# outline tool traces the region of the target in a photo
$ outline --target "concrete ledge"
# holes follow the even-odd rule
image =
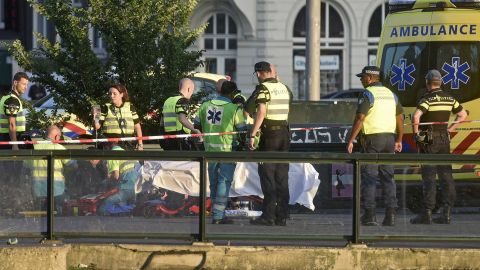
[[[25,247],[21,246],[0,248],[0,269],[47,269],[51,270],[76,269],[91,267],[90,269],[269,269],[380,269],[480,269],[480,260],[476,260],[480,255],[480,250],[470,249],[436,249],[414,248],[378,248],[352,247],[338,248],[286,247],[237,247],[215,246],[165,246],[143,245],[104,245],[76,244],[53,247]]]

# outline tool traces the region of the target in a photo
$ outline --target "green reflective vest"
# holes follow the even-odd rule
[[[183,127],[181,123],[178,119],[176,107],[177,107],[177,102],[184,96],[179,95],[178,96],[174,96],[167,99],[164,104],[162,113],[163,117],[163,123],[165,132],[174,132],[183,131],[188,134],[191,132],[189,129]]]
[[[387,88],[383,86],[372,86],[365,89],[370,92],[371,92],[374,98],[374,104],[369,110],[364,120],[362,129],[362,133],[366,135],[372,134],[383,133],[396,133],[396,102],[394,94]]]
[[[23,109],[23,106],[21,101],[18,96],[12,93],[9,94],[4,96],[0,99],[0,133],[3,134],[8,134],[9,132],[9,118],[10,117],[5,114],[5,102],[8,98],[12,97],[17,99],[19,101],[20,107],[16,115],[16,132],[22,132],[26,130],[26,110]]]
[[[108,102],[106,105],[108,109],[107,114],[104,118],[102,116],[101,118],[104,122],[102,128],[104,134],[127,135],[133,135],[135,131],[134,130],[134,120],[130,106],[131,106],[131,102],[124,102],[122,106],[118,108]]]
[[[199,115],[200,122],[204,133],[231,132],[246,129],[246,121],[244,117],[243,112],[239,106],[228,101],[222,97],[203,103],[200,108]],[[218,152],[227,152],[232,151],[237,144],[237,140],[238,134],[230,134],[232,135],[210,136],[205,136],[204,141],[205,151]]]
[[[266,105],[266,114],[265,119],[274,120],[288,120],[289,109],[290,97],[290,92],[287,87],[283,84],[278,82],[264,82],[263,85],[267,88],[270,95],[270,101]]]
[[[32,180],[35,181],[47,181],[48,175],[48,164],[47,160],[41,160],[38,159],[34,160],[29,160],[25,161],[25,165],[30,168]],[[62,159],[54,159],[54,181],[65,181],[63,173],[63,166],[70,160]],[[35,150],[67,150],[64,146],[60,144],[35,144],[34,147]]]

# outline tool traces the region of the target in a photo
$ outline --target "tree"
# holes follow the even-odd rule
[[[58,106],[75,115],[84,123],[91,123],[91,104],[102,104],[108,100],[106,93],[110,84],[117,82],[125,84],[132,102],[136,107],[140,116],[146,116],[148,112],[160,109],[165,99],[178,90],[178,81],[200,65],[201,51],[188,50],[205,27],[190,29],[189,18],[198,1],[194,0],[88,0],[88,6],[82,7],[72,6],[71,1],[59,0],[45,0],[41,1],[29,0],[33,8],[55,25],[60,41],[52,43],[46,38],[36,34],[40,47],[28,52],[19,40],[15,41],[8,49],[23,69],[33,72],[32,80],[42,83],[53,95]],[[105,43],[108,56],[106,62],[99,59],[93,50],[92,42],[88,35],[92,28],[97,30]],[[142,124],[156,125],[155,118],[149,123]]]

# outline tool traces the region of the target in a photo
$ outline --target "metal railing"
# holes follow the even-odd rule
[[[6,151],[0,151],[0,160],[19,160],[34,159],[47,160],[48,165],[47,218],[47,227],[45,232],[41,232],[41,236],[50,241],[59,237],[72,238],[83,238],[96,237],[113,238],[117,237],[128,238],[188,239],[203,242],[215,239],[233,239],[294,240],[346,240],[353,243],[360,243],[366,239],[386,241],[393,240],[451,240],[480,241],[480,235],[467,237],[447,237],[390,236],[377,236],[363,237],[360,233],[360,169],[363,164],[380,164],[405,165],[434,163],[439,164],[471,164],[480,165],[479,155],[454,155],[440,154],[436,155],[424,154],[359,154],[306,152],[302,153],[296,152],[233,152],[229,153],[157,151],[89,151],[83,150],[45,151],[21,150],[16,152]],[[200,163],[200,213],[198,217],[198,233],[189,234],[155,233],[121,233],[55,232],[54,227],[55,218],[54,211],[53,169],[55,159],[92,160],[90,159],[135,160],[193,161]],[[296,235],[274,234],[263,235],[253,234],[206,234],[206,208],[207,188],[206,183],[208,162],[264,162],[287,163],[313,163],[317,164],[344,163],[352,164],[354,169],[353,182],[353,197],[352,226],[350,235],[335,236],[327,235]],[[7,234],[1,233],[5,236],[32,237],[38,237],[38,234],[22,233]]]

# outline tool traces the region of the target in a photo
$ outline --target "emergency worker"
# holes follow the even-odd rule
[[[395,94],[387,88],[382,85],[380,81],[380,69],[375,66],[366,66],[356,76],[360,78],[362,84],[365,88],[363,94],[359,97],[357,110],[351,133],[348,141],[347,152],[353,153],[353,142],[357,136],[361,133],[360,141],[363,153],[393,153],[402,151],[403,123],[403,109]],[[376,221],[376,204],[375,200],[376,186],[376,182],[379,180],[383,187],[386,212],[382,225],[387,226],[394,226],[397,203],[396,192],[396,185],[394,181],[394,169],[392,165],[386,165],[368,164],[361,167],[361,189],[365,212],[361,219],[361,225],[372,226],[378,225]]]
[[[199,119],[201,126],[203,132],[208,133],[241,131],[246,129],[246,124],[242,108],[231,102],[237,88],[235,82],[226,81],[221,85],[220,96],[210,101],[203,103],[199,112]],[[208,170],[210,185],[210,196],[212,200],[213,224],[232,224],[233,220],[226,218],[224,212],[227,204],[231,183],[232,183],[236,164],[227,162],[208,162]],[[239,135],[233,135],[211,136],[206,136],[203,143],[206,151],[211,152],[228,152],[235,151],[239,144]]]
[[[235,84],[236,89],[233,91],[231,100],[232,102],[233,103],[242,107],[242,109],[246,102],[246,97],[242,95],[241,90],[238,89]],[[218,94],[221,94],[221,88],[224,82],[225,82],[229,81],[225,79],[221,79],[217,81],[216,88]]]
[[[29,79],[26,73],[22,72],[18,72],[14,75],[13,79],[11,92],[0,99],[0,141],[17,141],[19,138],[21,133],[26,130],[26,110],[24,110],[20,97],[26,91]],[[0,145],[0,149],[10,149],[17,150],[19,149],[18,145]]]
[[[260,133],[259,151],[288,151],[290,146],[290,135],[288,121],[290,104],[293,96],[289,88],[275,79],[269,62],[257,62],[254,67],[254,72],[256,75],[259,83],[249,99],[251,104],[246,106],[255,109],[250,112],[254,117],[254,123],[252,128],[248,134],[247,145],[250,150],[255,150],[255,137]],[[258,168],[262,190],[264,197],[262,208],[262,214],[259,218],[251,220],[251,224],[271,226],[273,225],[286,226],[286,219],[288,215],[289,192],[288,181],[289,164],[281,163],[259,163]]]
[[[194,91],[194,84],[192,80],[187,78],[185,78],[179,81],[179,94],[169,98],[165,101],[162,112],[163,126],[166,135],[172,135],[196,133],[200,133],[200,131],[194,127],[188,118],[189,112],[189,101]],[[176,139],[161,140],[161,147],[165,150],[190,150],[189,146],[183,138]]]
[[[47,196],[48,161],[46,160],[34,159],[25,161],[25,167],[29,172],[32,181],[34,197],[38,200],[43,201]],[[58,214],[62,214],[63,204],[65,197],[65,183],[64,168],[70,161],[66,159],[55,159],[54,162],[54,196],[55,208]],[[34,150],[67,150],[63,145],[56,143],[50,143],[48,144],[34,144]],[[53,141],[61,139],[61,131],[58,126],[53,125],[48,128],[46,141],[47,140]],[[41,206],[45,208],[45,205]]]
[[[116,187],[119,191],[113,195],[105,199],[105,200],[99,208],[100,214],[105,215],[115,214],[115,208],[120,208],[120,211],[125,210],[132,210],[126,208],[132,206],[135,201],[135,184],[139,174],[135,168],[139,161],[127,160],[107,160],[108,177],[107,182],[108,182],[107,186]],[[115,151],[124,151],[124,149],[115,142],[111,142],[106,145],[104,149]]]
[[[113,84],[109,89],[108,93],[111,100],[112,101],[101,107],[101,114],[99,121],[95,121],[95,129],[97,130],[101,128],[104,136],[113,138],[130,137],[134,136],[141,137],[143,136],[139,118],[135,108],[130,102],[127,89],[121,84]],[[128,142],[121,142],[124,147],[128,150],[135,148]],[[143,150],[143,141],[139,138],[136,148],[139,150]]]
[[[467,116],[466,112],[457,100],[440,88],[442,83],[442,74],[437,70],[433,69],[427,72],[425,79],[427,91],[417,104],[417,108],[413,116],[413,128],[415,140],[420,153],[441,154],[450,154],[450,132],[454,132],[459,123],[457,123],[465,120]],[[434,218],[433,222],[443,224],[449,224],[451,221],[451,210],[454,204],[456,195],[454,180],[452,176],[452,169],[451,165],[422,165],[422,174],[424,203],[422,212],[414,218],[409,221],[414,224],[432,224],[432,208],[434,209],[436,201],[436,186],[435,181],[437,174],[440,181],[441,191],[441,202],[443,209],[440,217]],[[456,123],[451,124],[449,128],[447,124],[419,125],[419,123],[440,122],[448,122],[451,113],[456,114]]]

